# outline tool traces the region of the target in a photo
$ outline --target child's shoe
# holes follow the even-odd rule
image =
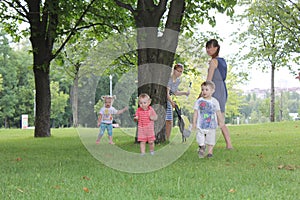
[[[207,158],[212,158],[213,156],[213,154],[207,154]]]
[[[99,144],[100,143],[100,139],[97,139],[96,142],[96,144]]]
[[[204,158],[205,148],[205,146],[199,146],[198,154],[199,158]]]
[[[150,151],[150,155],[154,155],[154,151]]]

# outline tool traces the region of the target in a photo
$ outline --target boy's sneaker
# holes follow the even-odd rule
[[[205,146],[199,146],[198,154],[199,158],[204,158],[205,148]]]
[[[150,154],[153,155],[154,155],[154,151],[150,151]]]
[[[208,153],[207,158],[212,158],[213,156],[213,154],[209,154]]]

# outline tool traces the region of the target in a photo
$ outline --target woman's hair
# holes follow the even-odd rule
[[[183,70],[184,70],[184,68],[183,64],[179,63],[175,64],[172,70],[171,71],[170,77],[171,75],[171,78],[174,72],[174,70],[177,70],[179,68]]]
[[[213,47],[217,47],[217,50],[215,54],[211,56],[213,57],[211,58],[214,58],[218,56],[219,54],[220,49],[220,45],[219,45],[217,40],[216,39],[212,39],[206,42],[206,48]]]
[[[173,69],[175,70],[179,68],[184,69],[183,65],[180,63],[178,63],[174,65]]]

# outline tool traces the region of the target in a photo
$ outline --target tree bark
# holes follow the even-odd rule
[[[184,0],[172,0],[170,7],[168,17],[165,27],[165,32],[159,33],[158,28],[161,19],[166,9],[166,5],[167,1],[161,1],[156,7],[152,1],[144,0],[139,0],[136,12],[135,19],[138,30],[137,31],[138,53],[138,94],[147,93],[152,99],[152,104],[159,104],[158,108],[165,108],[156,110],[161,118],[155,124],[157,143],[164,142],[165,140],[165,118],[167,98],[166,99],[167,85],[170,76],[174,58],[178,42],[178,38],[185,5]]]
[[[51,101],[50,88],[49,73],[42,70],[35,66],[34,71],[35,80],[36,94],[36,110],[35,125],[35,129],[34,136],[37,137],[47,137],[51,136],[50,129],[50,111]]]
[[[78,125],[78,94],[79,76],[80,64],[76,64],[78,65],[75,65],[76,73],[75,71],[75,76],[73,80],[73,85],[71,89],[70,95],[71,99],[72,110],[73,116],[73,127],[78,127],[79,123]]]
[[[73,83],[73,85],[71,89],[71,101],[73,117],[73,127],[78,127],[78,79],[75,79]]]
[[[50,67],[50,63],[53,58],[52,52],[54,41],[56,37],[55,31],[57,27],[58,23],[58,17],[56,13],[55,15],[55,10],[58,10],[59,6],[58,1],[45,1],[44,11],[42,15],[40,9],[40,2],[35,0],[27,0],[28,4],[29,12],[27,16],[30,24],[30,40],[32,45],[33,53],[33,68],[35,80],[36,94],[36,109],[35,126],[35,130],[34,137],[47,137],[51,136],[50,129],[50,109],[51,105],[50,84],[49,73]]]
[[[271,93],[270,108],[270,122],[275,122],[275,93],[274,84],[275,68],[275,64],[272,64],[271,71]]]

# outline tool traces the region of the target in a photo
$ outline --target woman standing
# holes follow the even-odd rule
[[[175,108],[175,102],[173,101],[171,97],[173,95],[178,96],[185,95],[187,96],[191,93],[188,91],[186,92],[178,90],[178,87],[181,82],[180,77],[182,75],[184,68],[182,64],[175,64],[170,78],[168,82],[167,91],[167,100],[166,121],[166,140],[169,141],[173,124],[173,108]]]
[[[209,62],[209,66],[208,71],[207,80],[213,81],[215,84],[215,91],[213,95],[219,102],[224,122],[224,125],[225,123],[225,107],[228,95],[225,80],[226,80],[227,72],[227,66],[226,62],[224,58],[219,57],[220,45],[219,45],[217,40],[215,39],[210,39],[206,44],[206,50],[207,54],[212,58]],[[231,149],[233,148],[231,142],[229,131],[226,125],[225,124],[221,129],[226,143],[226,147],[227,149]]]

